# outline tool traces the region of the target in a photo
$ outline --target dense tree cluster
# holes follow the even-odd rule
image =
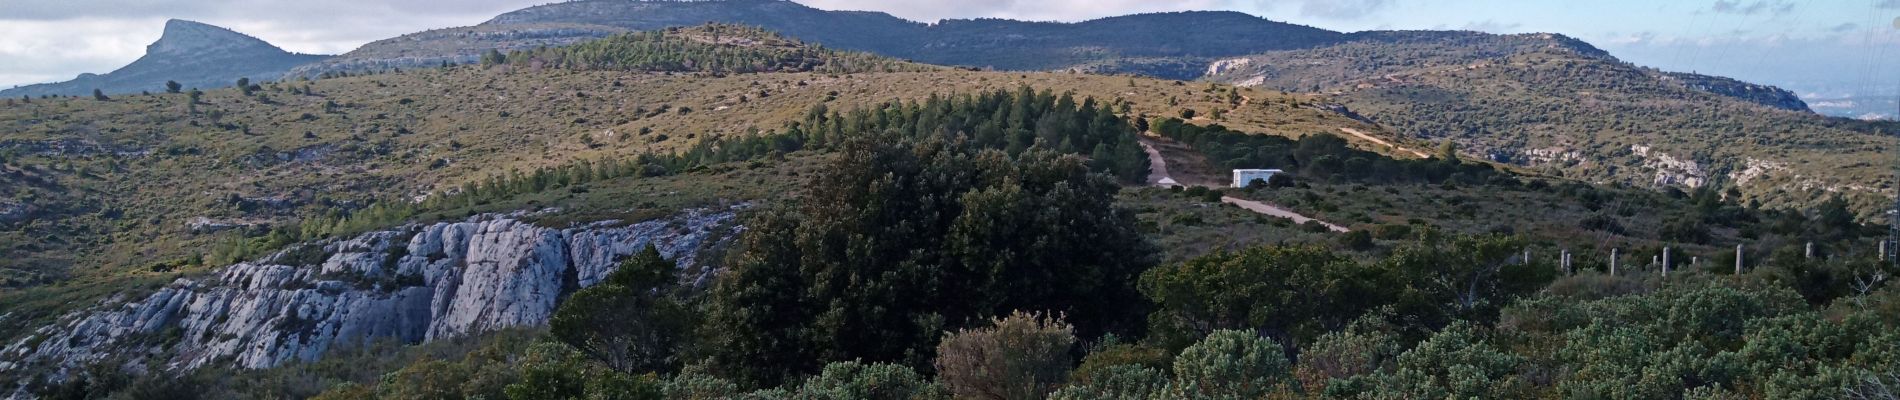
[[[1149,160],[1138,144],[1135,129],[1128,121],[1116,115],[1110,106],[1088,97],[1079,101],[1072,96],[1023,87],[1014,92],[1000,91],[955,97],[933,96],[922,102],[886,105],[881,108],[840,113],[821,106],[812,109],[802,123],[790,127],[787,132],[800,143],[824,144],[843,138],[866,134],[889,132],[912,138],[954,138],[980,148],[1002,149],[1012,155],[1022,154],[1033,146],[1065,153],[1090,155],[1088,166],[1097,171],[1108,172],[1125,182],[1141,182],[1148,174]]]
[[[1321,248],[1258,248],[1212,255],[1148,270],[1141,279],[1140,288],[1159,307],[1150,318],[1152,343],[1175,349],[1219,329],[1246,329],[1290,343],[1304,343],[1322,334],[1340,329],[1373,310],[1385,309],[1404,314],[1409,327],[1421,331],[1438,330],[1457,320],[1494,321],[1499,308],[1517,297],[1535,292],[1555,277],[1555,266],[1527,262],[1516,254],[1524,242],[1506,237],[1465,237],[1446,239],[1431,238],[1401,249],[1381,261],[1366,264]]]
[[[518,66],[622,71],[736,73],[789,72],[852,73],[925,71],[937,68],[864,53],[832,50],[786,38],[762,29],[737,25],[711,24],[696,27],[664,29],[623,34],[604,39],[570,46],[519,51],[510,54],[490,53],[482,58],[483,65],[510,64]]]
[[[1306,179],[1376,183],[1434,183],[1451,182],[1471,184],[1517,184],[1517,179],[1486,164],[1462,162],[1455,157],[1440,157],[1429,159],[1397,159],[1349,147],[1345,139],[1329,134],[1306,135],[1296,140],[1280,136],[1250,134],[1229,130],[1222,125],[1196,126],[1175,118],[1168,118],[1152,124],[1155,132],[1201,151],[1214,166],[1230,169],[1282,169]]]
[[[824,169],[830,172],[813,180],[803,197],[787,205],[766,210],[750,222],[729,271],[713,292],[708,331],[715,336],[709,349],[719,371],[749,383],[773,385],[816,371],[827,361],[857,360],[900,363],[917,367],[929,366],[941,331],[971,326],[1014,310],[1058,312],[1068,316],[1079,332],[1091,335],[1133,328],[1137,319],[1126,311],[1142,307],[1133,286],[1134,276],[1152,263],[1153,250],[1135,227],[1133,214],[1112,204],[1120,186],[1104,175],[1091,173],[1081,158],[1035,148],[1013,157],[1003,151],[978,147],[974,142],[933,138],[910,141],[880,135],[849,138],[839,147],[840,158]]]

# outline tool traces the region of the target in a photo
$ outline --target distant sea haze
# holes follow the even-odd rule
[[[1900,102],[1896,96],[1807,96],[1805,100],[1815,112],[1825,115],[1869,120],[1876,119],[1896,119],[1900,114]]]

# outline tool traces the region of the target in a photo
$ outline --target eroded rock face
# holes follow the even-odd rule
[[[698,266],[700,252],[742,229],[734,223],[735,209],[689,211],[669,218],[628,225],[608,221],[569,229],[550,229],[499,216],[377,232],[309,248],[286,250],[266,259],[229,266],[212,276],[179,280],[141,299],[112,298],[91,310],[75,312],[0,351],[0,371],[33,368],[56,374],[116,355],[139,358],[157,367],[189,369],[214,364],[263,369],[296,360],[315,360],[329,350],[386,338],[415,343],[510,327],[544,324],[565,294],[600,281],[624,258],[651,244],[686,269]]]

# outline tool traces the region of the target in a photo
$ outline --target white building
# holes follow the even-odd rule
[[[1233,180],[1232,187],[1237,188],[1244,188],[1254,180],[1270,181],[1271,176],[1285,172],[1277,169],[1237,169],[1233,171]]]

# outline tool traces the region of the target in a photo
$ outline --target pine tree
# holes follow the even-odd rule
[[[102,101],[108,101],[111,99],[105,95],[100,89],[93,89],[93,96],[95,100]]]
[[[181,92],[182,88],[181,84],[175,81],[168,80],[165,84],[166,93],[176,94]]]
[[[855,359],[926,366],[941,331],[963,327],[1014,310],[1046,310],[1064,313],[1088,336],[1134,327],[1121,310],[1139,304],[1130,284],[1135,274],[1152,264],[1150,246],[1136,229],[1132,214],[1112,204],[1120,186],[1104,175],[1092,174],[1081,159],[1044,149],[1026,151],[1017,157],[935,137],[905,141],[889,134],[865,133],[847,136],[836,161],[811,181],[809,194],[793,203],[761,214],[740,240],[746,252],[715,290],[710,319],[715,363],[752,383],[774,385],[815,370],[826,361]],[[852,113],[868,125],[905,122]]]

